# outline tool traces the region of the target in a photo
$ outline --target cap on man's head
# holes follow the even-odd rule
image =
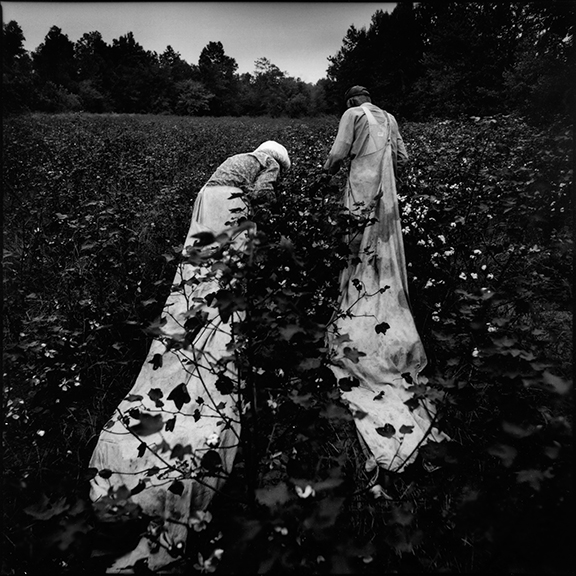
[[[350,88],[349,88],[345,94],[345,99],[346,101],[351,98],[358,96],[362,96],[361,95],[370,97],[370,95],[368,91],[365,87],[357,85]]]

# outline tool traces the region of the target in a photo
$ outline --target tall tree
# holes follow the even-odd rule
[[[207,45],[201,52],[198,63],[200,78],[207,90],[215,96],[210,103],[210,113],[217,116],[224,115],[234,115],[237,111],[237,103],[236,99],[237,91],[237,80],[236,73],[238,66],[236,60],[226,55],[222,43],[210,41]]]
[[[117,112],[141,113],[151,112],[159,91],[158,68],[154,54],[146,50],[136,41],[132,32],[128,33],[114,40],[109,52],[110,74],[109,73],[110,90],[115,106]]]
[[[420,62],[422,55],[422,46],[421,37],[412,2],[400,1],[391,13],[378,10],[373,14],[369,28],[358,29],[352,25],[348,30],[341,49],[335,56],[329,58],[330,64],[327,72],[331,85],[328,89],[328,97],[336,98],[342,111],[345,104],[341,98],[346,89],[355,84],[363,85],[369,88],[374,102],[379,104],[396,113],[407,114],[410,110],[409,94],[420,73]]]
[[[198,75],[197,67],[191,65],[181,58],[181,55],[172,48],[172,46],[168,45],[164,52],[159,57],[159,62],[161,67],[169,72],[171,80],[174,82],[178,82],[193,79]]]
[[[90,112],[98,112],[111,111],[112,103],[109,91],[108,73],[110,53],[110,46],[104,41],[100,32],[94,31],[84,34],[74,45],[79,81],[78,93],[84,105],[84,109]]]
[[[327,96],[328,86],[330,85],[330,81],[326,78],[322,78],[316,82],[316,84],[312,86],[310,98],[310,108],[307,115],[313,115],[315,116],[330,113],[331,109]]]
[[[576,23],[576,7],[573,2],[551,0],[545,3],[537,2],[523,3],[517,7],[517,28],[518,42],[513,65],[505,73],[506,100],[509,106],[517,108],[532,120],[539,122],[549,121],[555,114],[569,115],[574,113],[574,87],[576,83],[576,67],[574,47],[574,30]]]
[[[327,95],[336,105],[339,112],[345,110],[345,104],[342,99],[345,92],[349,87],[356,84],[365,85],[368,72],[368,66],[366,54],[367,48],[367,32],[364,26],[360,30],[351,24],[343,40],[343,45],[336,55],[327,57],[330,63],[327,70],[327,76],[331,84],[327,89]]]
[[[93,31],[88,33],[84,33],[80,39],[75,43],[74,48],[79,80],[90,80],[96,83],[101,83],[106,71],[108,63],[109,51],[109,45],[104,41],[100,32]]]
[[[32,63],[31,59],[24,47],[25,38],[21,28],[15,20],[3,24],[2,31],[2,60],[3,64],[2,75],[2,109],[4,114],[28,110],[33,104],[34,91]]]
[[[261,57],[255,61],[254,84],[254,88],[258,104],[257,114],[267,114],[276,117],[282,113],[286,99],[284,92],[284,86],[283,82],[286,77],[285,73],[283,72],[267,58]]]
[[[69,90],[75,90],[77,77],[76,64],[74,50],[74,43],[68,39],[67,35],[63,34],[61,29],[56,26],[52,26],[45,38],[44,42],[39,45],[32,55],[33,59],[34,68],[40,78],[43,82],[52,81],[56,86],[61,86]]]
[[[569,109],[573,102],[573,87],[576,82],[574,62],[573,37],[576,7],[573,1],[551,0],[547,2],[466,2],[445,0],[441,2],[417,2],[400,1],[390,15],[377,9],[368,29],[349,28],[340,51],[329,59],[327,98],[343,107],[342,94],[352,84],[361,84],[369,87],[374,102],[408,118],[444,117],[465,114],[487,115],[516,108],[535,116],[546,117],[537,111],[547,108],[553,114]]]
[[[365,85],[369,85],[373,100],[394,113],[405,116],[410,115],[411,109],[410,94],[421,71],[422,46],[421,35],[415,16],[413,2],[399,2],[391,14],[378,10],[373,16],[366,40],[366,51],[368,63]]]
[[[243,115],[254,116],[262,113],[261,110],[261,103],[258,99],[255,88],[255,81],[254,76],[250,73],[244,73],[237,76],[237,92],[238,114]]]
[[[2,57],[4,66],[12,67],[16,62],[26,54],[26,51],[24,45],[25,38],[21,28],[16,21],[11,21],[7,23],[3,23],[2,42]]]
[[[423,58],[423,74],[417,84],[416,93],[420,113],[433,115],[488,114],[503,110],[503,84],[504,72],[510,65],[516,39],[514,28],[514,5],[510,3],[453,2],[417,3],[416,14],[423,32],[424,53]]]
[[[197,66],[191,65],[182,59],[180,54],[168,45],[162,54],[158,56],[159,76],[162,89],[155,103],[155,111],[162,112],[169,112],[181,114],[194,114],[207,111],[207,107],[198,100],[198,105],[193,102],[193,94],[202,92],[199,86],[199,76]]]
[[[176,101],[173,109],[176,114],[181,115],[188,115],[195,116],[208,114],[210,110],[210,102],[215,96],[206,90],[202,83],[191,79],[187,79],[176,83],[174,87],[176,97]]]

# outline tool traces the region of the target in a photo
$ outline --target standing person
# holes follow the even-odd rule
[[[343,196],[344,207],[354,214],[368,215],[376,221],[365,227],[361,235],[350,241],[350,263],[340,276],[340,310],[327,337],[334,360],[333,371],[337,379],[351,378],[354,385],[341,393],[351,409],[367,415],[355,421],[368,456],[365,468],[369,471],[379,468],[398,473],[415,460],[419,446],[430,438],[437,441],[447,438],[432,427],[434,409],[430,402],[422,401],[413,409],[406,404],[413,396],[410,386],[426,382],[420,373],[426,365],[427,358],[413,318],[409,302],[405,258],[395,181],[396,172],[406,163],[408,156],[395,117],[371,103],[369,91],[363,86],[353,86],[345,94],[347,108],[340,121],[337,135],[323,169],[329,174],[336,174],[345,159],[350,158],[349,173]]]
[[[237,384],[238,376],[233,353],[227,348],[232,339],[232,324],[243,317],[240,311],[222,319],[215,295],[220,288],[221,267],[212,268],[214,251],[223,246],[228,249],[228,259],[246,246],[251,223],[236,223],[237,219],[250,216],[249,204],[274,197],[274,185],[283,171],[290,169],[290,157],[283,145],[267,140],[252,152],[234,155],[220,165],[199,192],[194,204],[190,227],[186,238],[182,261],[179,265],[153,341],[135,383],[101,432],[89,465],[100,472],[92,479],[90,495],[99,521],[115,523],[128,519],[137,504],[151,520],[136,546],[115,560],[107,573],[133,573],[135,565],[143,563],[152,571],[168,571],[184,553],[188,531],[206,519],[205,512],[215,491],[221,487],[232,468],[240,437],[240,400],[237,393],[228,394],[221,382]]]

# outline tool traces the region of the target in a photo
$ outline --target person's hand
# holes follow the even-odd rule
[[[318,178],[316,182],[317,185],[325,186],[329,184],[332,178],[332,177],[329,173],[325,172],[323,172]]]
[[[254,206],[259,206],[264,204],[268,204],[276,201],[277,200],[275,192],[270,190],[261,190],[256,193],[252,193],[251,202]]]
[[[308,189],[308,196],[312,198],[318,198],[331,191],[332,190],[327,189],[333,182],[333,176],[327,172],[323,171],[320,175],[315,178],[311,184]]]

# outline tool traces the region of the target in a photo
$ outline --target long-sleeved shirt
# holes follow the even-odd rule
[[[278,179],[280,171],[280,166],[278,162],[266,153],[258,152],[251,152],[233,155],[223,162],[206,182],[206,186],[230,186],[240,188],[246,191],[249,196],[256,199],[274,192],[274,184]]]
[[[393,116],[371,103],[363,103],[362,105],[350,108],[345,111],[341,118],[336,138],[330,151],[329,156],[324,166],[324,170],[333,174],[338,170],[342,161],[349,156],[353,160],[360,151],[365,149],[369,135],[368,120],[362,108],[367,107],[379,123],[385,123],[385,114],[389,117],[391,128],[391,143],[394,166],[402,167],[408,161],[408,154],[398,128],[397,120]]]

